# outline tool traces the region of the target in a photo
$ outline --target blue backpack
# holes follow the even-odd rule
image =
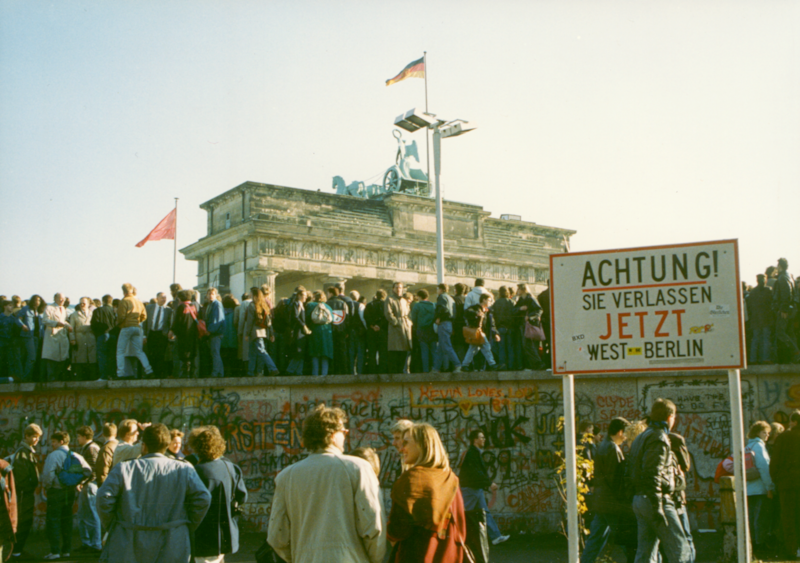
[[[78,459],[72,452],[68,452],[68,453],[61,470],[57,475],[58,479],[62,486],[67,487],[74,487],[81,483],[86,477],[83,466]]]

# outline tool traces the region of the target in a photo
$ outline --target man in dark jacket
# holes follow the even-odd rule
[[[39,474],[35,448],[43,434],[41,428],[35,424],[30,424],[24,429],[23,440],[14,454],[12,461],[13,471],[16,489],[18,514],[18,523],[16,537],[12,555],[16,558],[21,558],[30,531],[34,520],[35,498],[35,491],[39,484]]]
[[[626,477],[633,494],[633,509],[637,519],[638,535],[637,562],[654,561],[661,542],[668,563],[689,563],[691,559],[691,549],[675,506],[674,497],[675,488],[674,461],[668,434],[675,422],[676,408],[672,401],[658,398],[650,409],[650,426],[635,439],[631,447]]]
[[[791,363],[796,364],[800,363],[800,351],[795,341],[791,322],[797,313],[797,304],[794,299],[796,290],[794,279],[788,272],[788,261],[781,257],[778,261],[778,275],[773,292],[773,308],[776,313],[776,340],[786,346],[791,358]]]
[[[367,347],[367,360],[365,370],[370,374],[382,374],[389,373],[388,352],[388,322],[384,313],[386,293],[383,289],[378,289],[372,301],[365,307],[364,317],[367,327],[366,343]]]
[[[118,333],[116,311],[112,305],[113,297],[107,294],[103,296],[102,301],[103,305],[92,312],[91,328],[96,340],[96,354],[100,379],[111,379],[114,374],[116,342],[116,337]]]
[[[516,350],[514,340],[512,334],[516,331],[515,304],[509,296],[509,292],[507,286],[502,286],[499,290],[499,294],[498,298],[491,307],[491,311],[495,321],[500,338],[496,348],[499,362],[506,365],[511,370],[521,369],[521,350]]]
[[[443,369],[446,371],[450,363],[453,365],[453,372],[457,373],[461,371],[460,360],[454,349],[452,341],[453,335],[453,324],[456,314],[456,304],[454,300],[448,293],[448,285],[443,283],[438,285],[437,289],[438,293],[435,310],[435,319],[434,321],[437,326],[438,344],[435,351],[433,373],[438,372]]]
[[[772,289],[766,285],[766,278],[765,274],[758,274],[757,279],[757,287],[750,292],[746,299],[749,327],[751,335],[748,364],[772,363],[771,344],[772,328],[774,324],[774,316],[772,308]]]
[[[605,439],[598,445],[594,453],[594,517],[591,524],[590,533],[579,563],[592,563],[598,558],[613,533],[618,541],[626,539],[619,531],[624,521],[630,521],[633,517],[628,496],[625,491],[624,476],[625,460],[621,447],[625,441],[625,429],[631,424],[623,418],[615,418],[610,422]],[[623,545],[629,563],[633,561],[636,554],[636,542]]]
[[[481,509],[485,512],[489,538],[494,545],[501,543],[509,539],[509,535],[502,535],[494,519],[490,513],[486,501],[484,491],[488,490],[495,493],[499,486],[490,478],[482,457],[482,453],[486,441],[484,433],[479,430],[473,430],[469,435],[470,445],[461,464],[459,475],[459,480],[464,503],[464,511]]]
[[[790,416],[789,429],[778,436],[772,448],[770,468],[770,475],[777,488],[780,504],[785,546],[787,558],[795,557],[800,558],[800,410],[795,410]]]

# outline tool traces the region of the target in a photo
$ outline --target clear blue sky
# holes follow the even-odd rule
[[[442,143],[445,198],[477,204],[494,213],[518,213],[528,221],[578,230],[572,249],[583,250],[739,238],[742,278],[754,284],[755,274],[785,255],[793,272],[800,274],[800,157],[800,3],[793,1],[437,1],[374,2],[270,1],[68,1],[6,0],[0,3],[0,184],[4,205],[0,239],[7,255],[0,273],[0,294],[65,293],[75,300],[82,295],[118,294],[121,283],[130,281],[145,299],[168,287],[172,276],[172,241],[135,246],[180,199],[178,245],[183,248],[205,234],[205,214],[197,205],[247,180],[327,192],[335,174],[349,182],[377,176],[393,163],[396,142],[391,135],[393,117],[412,107],[424,107],[423,80],[412,78],[387,88],[383,82],[428,50],[430,110],[444,117],[475,120],[478,130]],[[185,285],[195,284],[196,265],[179,259],[178,278]]]

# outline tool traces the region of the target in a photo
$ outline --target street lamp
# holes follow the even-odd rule
[[[468,126],[469,122],[459,119],[447,121],[438,118],[433,114],[421,112],[413,109],[395,118],[394,125],[410,132],[414,132],[422,128],[428,128],[433,130],[434,155],[434,182],[436,202],[437,272],[437,284],[444,283],[443,213],[441,190],[440,185],[441,157],[441,139],[459,136],[477,128]]]

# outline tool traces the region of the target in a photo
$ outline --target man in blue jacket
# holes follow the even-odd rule
[[[216,288],[210,288],[207,293],[207,305],[204,311],[204,319],[209,335],[208,340],[212,361],[212,370],[211,377],[224,377],[224,369],[221,357],[221,346],[225,323],[225,317],[224,308]]]

